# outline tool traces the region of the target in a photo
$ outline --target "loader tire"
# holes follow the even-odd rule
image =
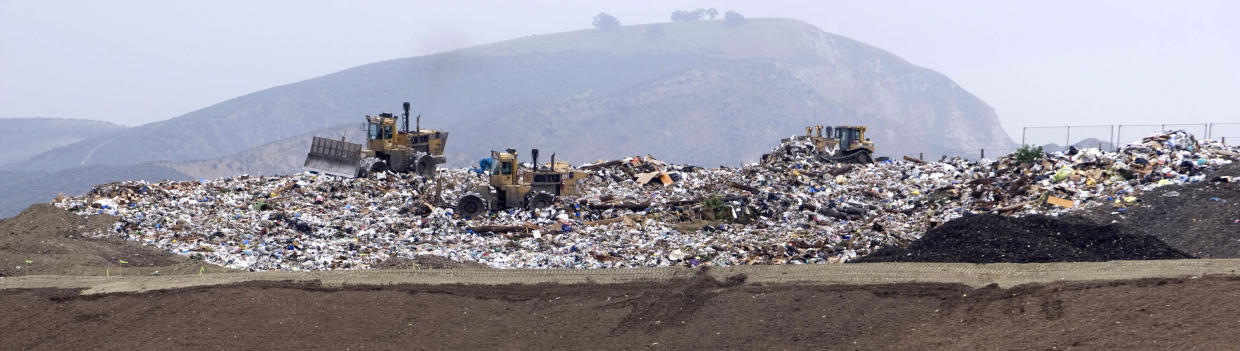
[[[469,194],[460,198],[456,206],[456,212],[463,217],[475,217],[486,212],[488,208],[487,203],[479,195],[473,194]]]
[[[423,177],[428,178],[434,176],[437,166],[434,157],[429,155],[423,155],[414,161],[414,169],[415,173]]]
[[[533,211],[531,210],[541,209],[553,206],[555,203],[555,196],[551,194],[543,192],[539,192],[531,195],[526,204],[527,209]]]
[[[375,173],[385,172],[389,169],[387,162],[377,158],[371,157],[363,160],[359,172],[359,177],[365,177]]]

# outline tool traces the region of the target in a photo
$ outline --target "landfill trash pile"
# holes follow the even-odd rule
[[[1125,227],[1117,224],[1098,225],[1086,218],[1074,216],[1055,217],[1043,215],[1014,217],[990,214],[964,216],[932,229],[907,247],[887,247],[852,262],[953,262],[986,263],[1076,262],[1091,261],[1169,259],[1184,259],[1192,257],[1175,249],[1153,236],[1133,233]]]
[[[83,197],[59,197],[54,204],[85,215],[110,214],[122,218],[102,236],[118,236],[232,268],[256,270],[308,270],[369,268],[388,260],[431,255],[498,268],[595,268],[682,265],[794,264],[850,261],[885,246],[906,246],[929,229],[966,214],[991,213],[1006,215],[1057,214],[1107,205],[1121,211],[1136,195],[1162,185],[1202,181],[1207,170],[1236,161],[1238,149],[1211,142],[1199,142],[1186,132],[1178,131],[1153,136],[1115,152],[1089,149],[1055,153],[1021,163],[1014,154],[978,163],[956,158],[932,162],[913,159],[854,165],[823,162],[810,154],[778,152],[791,149],[781,144],[761,163],[735,168],[705,168],[664,163],[650,156],[596,162],[579,168],[589,173],[580,195],[559,197],[555,206],[535,210],[511,209],[465,219],[448,204],[488,180],[466,169],[442,170],[432,180],[415,175],[384,173],[353,179],[307,173],[280,177],[234,177],[192,182],[124,182],[101,185]]]

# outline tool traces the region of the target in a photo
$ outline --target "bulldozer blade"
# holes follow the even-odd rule
[[[353,178],[358,175],[361,153],[363,145],[314,136],[311,147],[304,164],[304,168],[321,173]]]

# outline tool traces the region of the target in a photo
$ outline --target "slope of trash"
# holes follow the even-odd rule
[[[930,230],[923,236],[906,247],[887,247],[852,262],[954,262],[987,263],[1073,262],[1123,260],[1174,259],[1192,258],[1190,256],[1174,249],[1155,237],[1142,234],[1135,234],[1118,224],[1099,225],[1083,217],[1066,216],[1061,218],[1042,215],[1014,217],[991,214],[963,216]]]
[[[1205,172],[1238,159],[1238,148],[1198,141],[1182,130],[1148,137],[1115,153],[1089,149],[1049,154],[1021,163],[1014,154],[977,163],[955,158],[932,163],[914,159],[859,165],[825,163],[809,146],[794,139],[777,146],[762,162],[736,168],[665,164],[647,155],[581,166],[591,176],[583,181],[584,194],[564,197],[552,209],[495,211],[482,218],[461,218],[450,205],[486,179],[466,169],[442,170],[434,180],[389,172],[354,180],[308,173],[275,177],[244,176],[186,182],[124,182],[101,185],[82,197],[60,197],[53,203],[84,215],[109,214],[122,218],[110,229],[95,235],[120,237],[233,268],[256,270],[308,270],[369,268],[389,260],[431,255],[498,268],[593,268],[682,265],[794,264],[849,261],[885,246],[906,246],[931,228],[967,214],[988,213],[1013,216],[1066,213],[1103,206],[1121,206],[1134,200],[1136,195],[1163,185],[1202,182]]]

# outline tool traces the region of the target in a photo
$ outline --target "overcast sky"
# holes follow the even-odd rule
[[[428,54],[523,36],[589,28],[592,16],[604,10],[627,24],[666,22],[672,10],[705,7],[737,11],[749,17],[782,17],[803,20],[832,33],[846,36],[883,48],[915,64],[942,72],[995,108],[1006,130],[1019,141],[1021,127],[1030,125],[1201,122],[1240,122],[1240,1],[665,1],[630,0],[608,1],[108,1],[0,0],[0,117],[68,117],[104,120],[131,126],[166,119],[268,87],[291,83],[381,60]]]

